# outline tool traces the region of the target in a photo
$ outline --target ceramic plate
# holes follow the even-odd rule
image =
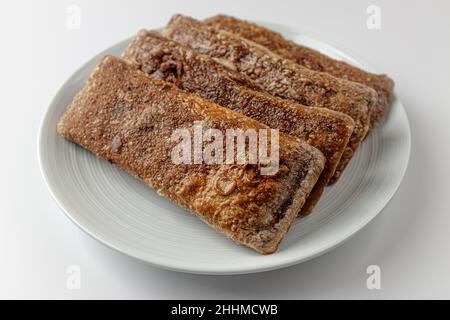
[[[311,215],[296,221],[276,253],[263,256],[245,247],[237,245],[212,229],[191,214],[162,197],[136,179],[105,161],[100,160],[87,151],[59,137],[56,132],[56,124],[70,102],[101,57],[106,54],[119,56],[131,39],[127,39],[109,48],[89,61],[72,75],[62,87],[50,105],[42,121],[39,139],[39,159],[42,173],[53,197],[66,215],[83,230],[99,241],[125,254],[162,268],[184,272],[210,274],[234,274],[260,272],[297,264],[322,254],[337,246],[361,229],[377,215],[393,196],[401,181],[407,166],[410,150],[410,131],[407,117],[401,101],[396,97],[392,104],[390,112],[383,124],[369,135],[355,155],[342,178],[335,186],[327,189],[319,204]],[[274,27],[289,38],[369,71],[376,72],[370,66],[323,42],[279,27]]]

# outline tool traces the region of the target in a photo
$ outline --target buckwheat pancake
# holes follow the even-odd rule
[[[117,58],[107,56],[97,66],[79,93],[75,96],[57,125],[58,134],[92,152],[100,158],[107,160],[140,179],[158,193],[190,211],[212,227],[238,243],[243,244],[263,254],[271,253],[275,251],[300,210],[322,171],[325,160],[320,151],[300,140],[280,133],[278,143],[278,168],[271,174],[262,174],[264,166],[260,164],[186,163],[178,163],[173,160],[173,151],[178,142],[173,139],[173,133],[181,130],[192,137],[195,123],[201,122],[205,128],[212,128],[223,135],[227,129],[260,130],[275,134],[266,126],[241,114],[222,107],[198,96],[183,91],[165,81],[148,76]],[[270,143],[267,147],[271,150],[274,142],[269,138]]]

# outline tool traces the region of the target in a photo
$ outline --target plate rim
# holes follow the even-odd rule
[[[94,61],[98,61],[103,55],[107,54],[115,47],[129,42],[133,37],[128,38],[118,42],[110,46],[93,57],[76,69],[66,81],[60,87],[50,102],[43,115],[40,122],[38,134],[38,149],[37,147],[39,169],[50,194],[63,213],[79,228],[91,237],[106,246],[116,251],[155,267],[167,270],[186,273],[212,275],[226,275],[247,274],[264,272],[289,267],[313,259],[326,253],[336,248],[352,237],[360,231],[382,211],[396,193],[402,182],[409,165],[411,150],[411,130],[408,116],[403,104],[394,91],[394,99],[397,99],[401,108],[396,112],[401,112],[406,119],[407,133],[406,147],[407,151],[405,163],[400,173],[399,178],[391,188],[391,191],[385,196],[385,200],[372,209],[372,213],[360,221],[358,225],[351,228],[347,233],[343,234],[342,232],[332,238],[325,247],[318,249],[313,253],[307,256],[300,258],[294,256],[284,262],[277,262],[276,260],[272,263],[257,267],[253,266],[249,267],[237,267],[232,270],[228,269],[215,268],[213,271],[210,266],[204,269],[198,267],[194,268],[185,266],[177,266],[159,261],[150,261],[142,256],[133,252],[123,250],[116,245],[112,239],[106,239],[78,221],[75,215],[71,214],[69,209],[59,200],[56,189],[49,180],[49,177],[44,164],[43,147],[45,139],[44,134],[45,125],[55,104],[59,97],[74,80],[83,69]],[[363,68],[372,72],[376,72],[374,68],[363,60],[356,57],[325,41],[301,33],[297,33],[290,27],[283,27],[293,35],[305,37],[311,40],[322,44],[340,54],[360,64]],[[261,22],[264,25],[274,25],[269,23]],[[277,28],[284,26],[276,24]],[[330,220],[327,224],[332,223]]]

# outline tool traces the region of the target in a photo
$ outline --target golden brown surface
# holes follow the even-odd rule
[[[229,68],[245,74],[257,85],[272,95],[287,99],[311,107],[323,107],[344,113],[352,117],[355,123],[355,127],[349,142],[348,147],[335,172],[334,181],[340,176],[357,148],[366,135],[369,127],[370,117],[369,110],[377,101],[377,95],[374,90],[363,85],[334,77],[326,73],[313,71],[281,57],[264,47],[234,34],[212,28],[194,19],[180,15],[174,15],[164,30],[163,35],[184,45],[189,46],[198,52],[212,57]]]
[[[177,141],[170,140],[174,129],[185,128],[192,131],[193,121],[203,121],[204,128],[215,128],[223,132],[229,128],[254,129],[268,128],[256,121],[194,95],[187,93],[164,81],[146,76],[119,59],[108,56],[103,59],[93,72],[82,89],[76,96],[59,122],[57,130],[64,137],[91,151],[99,157],[110,161],[151,186],[161,195],[188,209],[218,231],[223,233],[235,241],[246,245],[263,254],[274,252],[300,210],[323,168],[325,159],[320,151],[299,140],[280,133],[280,168],[275,175],[260,175],[260,166],[247,164],[238,165],[176,164],[171,160],[170,154]]]
[[[393,93],[394,82],[386,75],[380,75],[371,73],[364,71],[345,62],[333,59],[313,49],[299,45],[291,41],[284,39],[280,34],[268,29],[249,22],[232,17],[223,15],[217,15],[206,20],[205,23],[216,28],[237,34],[247,39],[266,47],[284,58],[290,59],[307,68],[314,70],[328,73],[336,77],[364,84],[376,90],[378,95],[378,100],[371,111],[371,127],[375,126],[383,117],[387,113]]]
[[[154,32],[142,30],[136,36],[121,56],[147,74],[175,84],[180,88],[189,92],[194,93],[220,105],[241,113],[271,127],[304,140],[321,151],[326,157],[326,162],[324,170],[302,209],[301,214],[305,215],[310,213],[320,198],[324,188],[332,177],[353,130],[353,121],[348,115],[323,108],[310,108],[281,99],[276,98],[268,94],[251,90],[252,84],[245,76],[227,69],[207,56],[201,55],[186,47],[162,37]]]

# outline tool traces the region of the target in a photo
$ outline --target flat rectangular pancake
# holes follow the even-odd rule
[[[298,44],[292,41],[287,40],[280,34],[271,30],[247,21],[224,15],[218,15],[205,20],[206,24],[215,28],[233,33],[268,48],[277,54],[285,58],[290,59],[307,68],[313,70],[328,73],[336,77],[360,83],[368,86],[377,91],[378,97],[377,103],[373,107],[371,111],[371,127],[374,127],[384,116],[388,112],[390,103],[392,99],[394,83],[392,79],[383,74],[375,74],[364,71],[343,61],[336,60],[313,49]]]
[[[262,175],[264,166],[247,162],[240,164],[208,164],[203,161],[190,163],[173,161],[173,152],[180,142],[173,139],[174,130],[182,130],[194,137],[195,123],[201,123],[205,130],[214,129],[224,135],[228,129],[263,130],[272,138],[272,131],[266,126],[241,114],[219,106],[198,96],[186,92],[162,80],[150,77],[117,58],[107,56],[97,66],[81,90],[74,98],[57,126],[59,134],[89,150],[99,157],[109,161],[143,181],[161,195],[186,208],[215,229],[239,243],[250,247],[263,254],[271,253],[275,251],[300,210],[322,171],[325,160],[321,152],[304,142],[283,134],[279,133],[279,168],[271,175]],[[202,142],[204,151],[208,143]]]
[[[244,74],[262,89],[273,95],[312,107],[323,107],[349,115],[355,121],[355,127],[346,150],[336,170],[332,182],[336,181],[340,176],[356,150],[368,132],[370,119],[369,111],[377,100],[377,93],[372,89],[363,85],[334,77],[326,73],[313,71],[301,66],[290,60],[281,57],[264,47],[234,34],[216,29],[189,17],[174,15],[163,31],[163,35],[184,45],[189,46],[199,53],[207,55],[231,69]]]
[[[301,216],[310,213],[319,200],[325,187],[332,177],[352,133],[354,125],[353,120],[348,116],[342,113],[323,108],[312,108],[293,103],[287,100],[274,97],[262,91],[256,91],[250,80],[241,74],[228,69],[207,56],[199,54],[187,47],[165,38],[154,32],[145,30],[141,30],[131,42],[126,50],[122,53],[122,58],[148,75],[159,78],[177,85],[181,89],[198,95],[220,105],[241,113],[266,125],[302,139],[318,149],[325,155],[326,161],[324,170],[302,209]]]

